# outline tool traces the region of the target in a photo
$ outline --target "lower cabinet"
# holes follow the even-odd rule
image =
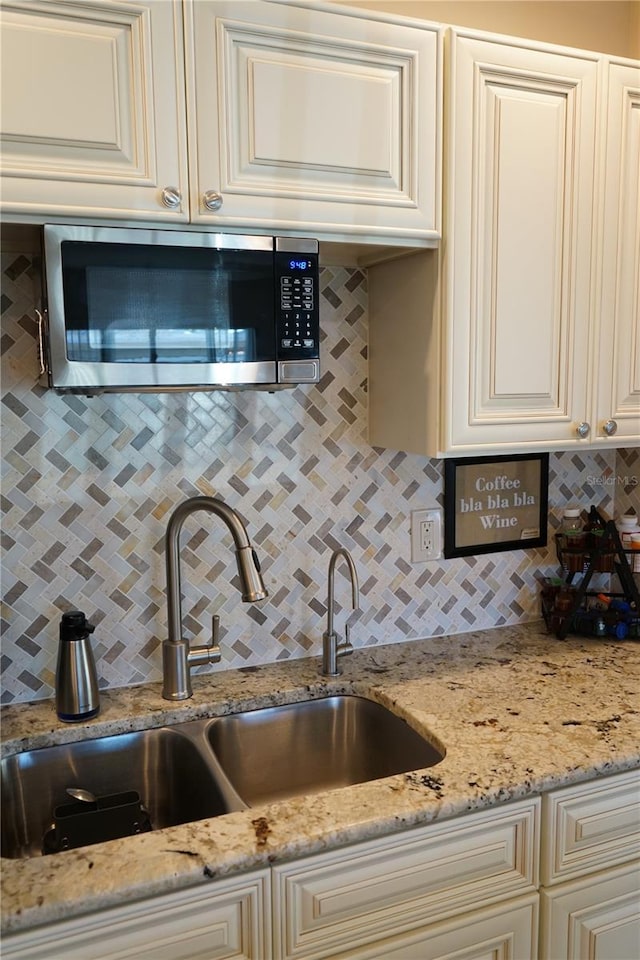
[[[10,936],[3,941],[3,960],[268,960],[352,957],[402,958],[409,960],[434,958],[534,960],[536,954],[538,903],[537,890],[540,798],[531,799],[402,832],[182,891]]]
[[[636,960],[640,955],[640,864],[636,864],[591,875],[581,881],[572,881],[542,892],[541,901],[542,927],[540,960]]]
[[[559,789],[542,797],[541,913],[540,960],[636,960],[640,955],[640,771],[635,770],[594,782]]]
[[[267,869],[135,903],[3,938],[2,960],[271,960],[270,895],[270,873]]]
[[[274,956],[279,960],[319,960],[323,958],[362,957],[435,958],[463,951],[460,957],[491,956],[525,960],[536,956],[539,801],[538,797],[332,851],[273,867]],[[487,943],[518,942],[517,952],[491,952]],[[523,904],[519,897],[530,894]]]

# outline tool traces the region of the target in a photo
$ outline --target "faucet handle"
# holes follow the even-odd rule
[[[219,633],[220,619],[218,615],[213,615],[212,620],[212,645],[204,645],[189,647],[187,654],[187,663],[191,666],[195,666],[220,662],[221,658],[221,652],[219,646]]]

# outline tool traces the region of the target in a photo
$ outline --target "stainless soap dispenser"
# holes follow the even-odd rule
[[[77,722],[91,719],[98,714],[100,707],[96,667],[90,642],[90,635],[96,627],[87,622],[85,614],[79,611],[70,611],[61,616],[56,677],[56,708],[59,719],[66,722]]]

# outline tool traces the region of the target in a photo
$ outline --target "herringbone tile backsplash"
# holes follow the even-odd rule
[[[167,631],[163,535],[169,514],[180,501],[195,494],[218,495],[241,512],[260,558],[270,597],[259,605],[242,604],[234,582],[237,576],[230,537],[222,524],[204,514],[191,517],[184,526],[182,554],[185,628],[195,643],[209,640],[212,613],[221,615],[222,664],[201,669],[216,670],[319,654],[326,613],[327,569],[331,549],[343,544],[352,552],[361,580],[361,610],[349,613],[350,592],[341,570],[337,569],[338,631],[349,615],[354,645],[382,644],[538,618],[536,573],[557,571],[551,547],[414,565],[409,562],[409,516],[412,509],[443,504],[442,462],[370,447],[366,438],[367,273],[356,269],[321,269],[322,383],[273,394],[258,392],[60,397],[38,385],[34,315],[39,295],[38,263],[30,254],[2,254],[2,391],[3,601],[2,702],[38,699],[52,695],[61,611],[80,608],[96,626],[93,643],[103,688],[161,679],[161,641]],[[611,452],[551,455],[550,522],[554,527],[566,501],[596,502],[611,511],[617,457]],[[631,479],[639,473],[638,453],[626,452],[622,472]]]

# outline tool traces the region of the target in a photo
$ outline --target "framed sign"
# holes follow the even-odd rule
[[[445,461],[445,530],[444,557],[449,558],[494,552],[543,546],[547,543],[548,475],[549,453],[454,459]]]

